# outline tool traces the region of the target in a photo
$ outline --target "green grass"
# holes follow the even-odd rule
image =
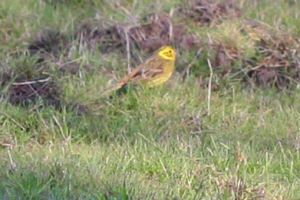
[[[110,101],[98,98],[110,84],[112,77],[120,78],[126,73],[127,65],[126,57],[118,53],[101,54],[98,49],[85,48],[74,42],[68,52],[42,63],[46,72],[60,85],[63,107],[59,110],[47,105],[41,100],[28,106],[10,105],[6,95],[0,98],[0,199],[190,199],[300,199],[300,153],[300,97],[298,89],[280,91],[274,88],[242,87],[240,82],[231,77],[226,80],[220,80],[218,76],[213,77],[213,88],[209,102],[208,99],[208,88],[199,85],[208,81],[209,69],[206,63],[206,51],[195,63],[189,76],[183,81],[177,72],[166,85],[155,88],[130,88],[127,94],[113,97]],[[130,19],[124,10],[120,11],[109,1],[67,1],[1,0],[0,5],[0,48],[0,70],[13,70],[16,76],[20,74],[29,78],[42,72],[36,72],[35,58],[28,55],[27,46],[35,35],[45,29],[59,30],[72,41],[72,34],[80,23],[87,20],[94,20],[100,16],[116,22]],[[255,18],[264,21],[274,27],[283,26],[289,32],[299,36],[300,21],[298,12],[300,4],[296,1],[291,5],[285,0],[267,1],[240,1],[242,8],[242,19]],[[219,26],[198,30],[191,28],[191,32],[201,35],[209,34],[214,39],[226,42],[245,51],[245,56],[253,56],[251,45],[246,36],[230,34],[230,28],[236,33],[239,26],[238,20],[231,24],[229,20]],[[146,0],[142,1],[127,1],[114,1],[141,18],[150,13],[148,5],[154,6],[155,12],[168,11],[181,1],[155,3]],[[74,74],[61,74],[56,68],[57,62],[77,61],[80,69]],[[187,57],[179,58],[177,67],[182,71],[193,59],[194,52],[180,52]],[[67,105],[77,103],[88,106],[93,111],[79,115]],[[0,94],[6,92],[5,88],[0,90]],[[89,65],[91,72],[84,67]],[[238,37],[233,42],[232,37]]]

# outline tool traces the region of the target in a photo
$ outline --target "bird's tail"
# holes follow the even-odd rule
[[[108,89],[101,94],[101,97],[105,97],[112,93],[112,92],[117,91],[118,91],[123,88],[127,85],[127,82],[124,82],[122,81]]]

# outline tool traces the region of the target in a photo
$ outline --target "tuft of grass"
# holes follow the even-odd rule
[[[210,35],[212,40],[213,41],[218,44],[221,44],[229,48],[235,49],[243,53],[243,56],[247,58],[251,56],[254,56],[255,52],[255,46],[254,41],[249,38],[248,36],[243,34],[242,31],[243,26],[239,21],[235,22],[231,20],[232,21],[227,21],[216,27],[216,29],[212,31]]]

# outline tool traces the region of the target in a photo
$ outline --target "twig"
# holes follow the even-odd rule
[[[40,96],[38,92],[38,90],[36,90],[32,87],[31,83],[29,86],[32,91],[32,93],[28,96],[37,95],[39,98]],[[41,88],[43,88],[42,86]],[[40,90],[40,89],[39,88],[39,90]]]
[[[172,7],[169,14],[170,17],[168,21],[169,21],[169,41],[172,41],[173,39],[173,25],[171,21],[172,15],[173,17],[174,10]]]
[[[207,104],[207,114],[210,115],[210,111],[211,97],[211,87],[212,81],[213,71],[210,60],[208,58],[207,60],[210,71],[210,75],[208,87],[208,91]]]
[[[129,74],[132,70],[131,71],[130,57],[131,57],[130,54],[130,43],[129,39],[128,32],[130,29],[130,27],[126,27],[125,30],[126,45],[127,57],[127,64],[128,72]]]
[[[5,142],[0,142],[0,146],[3,147],[8,148],[12,148],[14,146],[12,144],[4,143]]]
[[[17,165],[16,164],[13,160],[11,154],[10,149],[11,148],[7,147],[7,151],[10,163],[10,165],[12,170],[16,170]]]
[[[207,33],[207,37],[208,37],[209,44],[213,44],[213,42],[209,33]]]
[[[169,41],[172,41],[173,39],[173,25],[171,21],[169,21]]]
[[[56,117],[53,115],[53,117],[54,121],[59,128],[61,134],[64,139],[66,139],[67,138],[64,132],[63,128]]]
[[[41,83],[49,81],[51,78],[52,77],[49,77],[45,79],[42,79],[34,81],[28,81],[16,83],[13,83],[14,86],[27,85],[29,85],[37,83]]]
[[[14,119],[9,115],[7,113],[1,112],[0,114],[4,115],[5,116],[19,127],[24,131],[26,130],[26,128]]]
[[[118,2],[114,3],[116,4],[117,9],[120,9],[126,13],[126,15],[130,15],[132,13],[130,11],[123,6]]]
[[[190,75],[189,74],[191,68],[195,63],[201,52],[202,52],[203,48],[199,48],[195,56],[191,62],[189,64],[184,72],[183,71],[182,77],[186,77]]]

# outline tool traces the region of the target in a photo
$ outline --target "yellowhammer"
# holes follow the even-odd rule
[[[175,67],[175,63],[176,55],[175,50],[170,46],[163,46],[155,52],[152,56],[126,76],[118,83],[114,86],[105,92],[104,92],[103,96],[111,92],[122,88],[126,86],[129,82],[135,84],[139,84],[144,85],[148,87],[152,87],[163,83],[167,81],[171,76],[173,72]]]

